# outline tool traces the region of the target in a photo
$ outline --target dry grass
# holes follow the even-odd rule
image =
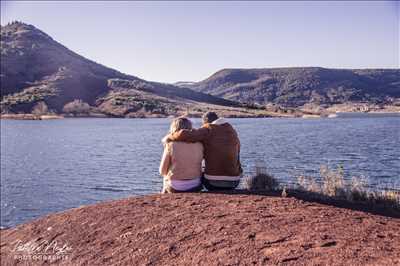
[[[246,177],[244,180],[244,188],[250,191],[270,191],[277,190],[279,186],[279,183],[274,176],[269,173],[268,172],[266,168],[267,167],[260,166],[256,166],[256,171],[255,175]]]
[[[258,174],[258,175],[246,177],[244,183],[245,188],[250,191],[272,191],[276,190],[279,186],[279,184],[276,179],[272,175],[268,174]]]
[[[310,192],[319,197],[330,198],[335,198],[349,201],[350,202],[361,202],[369,204],[373,206],[378,205],[388,207],[392,209],[400,210],[400,191],[392,188],[378,189],[369,187],[365,178],[361,177],[352,177],[351,181],[345,180],[343,167],[340,166],[335,169],[331,169],[327,166],[323,165],[320,169],[320,177],[312,177],[303,175],[297,177],[297,183],[293,186],[283,183],[279,183],[277,179],[267,171],[266,167],[257,166],[255,175],[244,178],[244,187],[250,191],[275,191],[283,189],[282,195],[290,194],[290,190],[294,190],[306,192]],[[291,189],[288,191],[286,190],[287,186]]]
[[[396,190],[388,188],[381,190],[371,190],[368,186],[367,181],[362,177],[352,177],[351,181],[349,182],[345,180],[343,167],[339,166],[335,171],[326,166],[321,166],[320,171],[320,178],[321,182],[318,182],[316,178],[312,177],[300,176],[297,179],[297,189],[304,191],[316,193],[326,197],[332,197],[341,199],[345,199],[352,202],[366,202],[375,205],[382,205],[400,210],[400,192]]]
[[[385,190],[383,191],[378,191],[370,192],[368,195],[368,199],[373,203],[379,205],[383,205],[394,208],[400,210],[400,192],[398,191],[389,190]]]
[[[349,187],[347,190],[347,199],[353,201],[368,201],[368,193],[366,189],[367,185],[367,181],[363,178],[357,177],[352,177],[352,179]]]
[[[314,178],[307,176],[303,176],[303,175],[297,177],[297,188],[300,190],[305,191],[309,191],[315,193],[321,193],[321,188],[320,184],[318,184]]]

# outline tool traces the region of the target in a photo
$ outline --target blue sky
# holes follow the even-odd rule
[[[223,68],[250,68],[269,67],[314,66],[337,68],[399,68],[399,3],[395,1],[368,2],[347,2],[343,1],[331,2],[316,1],[312,2],[226,2],[94,2],[55,2],[1,1],[1,25],[13,20],[19,20],[36,26],[72,50],[90,59],[129,74],[135,75],[145,79],[164,82],[189,81],[198,81]]]

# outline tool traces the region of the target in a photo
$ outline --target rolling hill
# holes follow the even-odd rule
[[[44,112],[63,113],[66,109],[70,110],[74,108],[88,112],[96,112],[113,116],[144,116],[148,114],[156,114],[161,116],[172,115],[183,113],[192,108],[200,108],[207,104],[228,107],[237,106],[234,102],[173,85],[147,81],[131,75],[127,75],[87,59],[75,53],[53,39],[45,33],[31,25],[19,22],[14,22],[1,27],[1,113],[19,113]],[[64,108],[68,104],[68,108]]]
[[[224,69],[217,72],[205,80],[195,83],[184,83],[184,86],[200,92],[208,93],[212,95],[234,101],[264,105],[269,103],[292,107],[300,107],[306,104],[312,104],[328,106],[336,104],[355,103],[390,104],[400,100],[400,69],[331,69],[316,67],[300,67],[298,68],[275,68],[253,69]]]
[[[208,110],[217,110],[227,116],[269,116],[273,113],[284,116],[301,115],[308,112],[308,106],[312,106],[311,113],[321,114],[334,112],[337,105],[345,105],[344,110],[357,111],[381,110],[391,105],[400,110],[400,69],[331,69],[316,67],[247,69],[224,69],[199,82],[178,82],[174,84],[168,84],[144,80],[132,75],[128,75],[102,65],[78,55],[53,39],[48,35],[35,27],[21,22],[14,22],[1,27],[1,99],[0,106],[2,114],[30,113],[37,114],[57,114],[123,117],[175,116],[185,114],[197,116]]]

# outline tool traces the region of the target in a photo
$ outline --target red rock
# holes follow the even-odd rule
[[[364,212],[341,208],[289,198],[255,195],[237,195],[199,193],[187,194],[154,195],[130,198],[77,208],[40,218],[34,221],[1,231],[1,265],[18,265],[15,255],[25,255],[24,251],[13,251],[18,240],[22,244],[30,242],[57,241],[57,248],[65,245],[70,248],[66,256],[53,263],[59,265],[196,265],[247,265],[251,264],[264,265],[400,265],[400,219],[382,216]],[[46,265],[50,261],[38,260],[33,264]]]

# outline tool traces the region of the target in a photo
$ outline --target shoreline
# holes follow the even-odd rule
[[[33,244],[45,241],[54,242],[71,248],[64,253],[65,257],[54,262],[62,265],[81,264],[139,264],[143,263],[156,264],[209,264],[214,265],[219,262],[238,264],[274,265],[322,264],[340,265],[345,264],[393,265],[400,262],[400,219],[381,215],[356,205],[336,206],[291,195],[285,197],[272,193],[250,194],[237,191],[233,193],[207,193],[159,194],[132,197],[84,206],[45,216],[24,224],[1,231],[1,260],[6,264],[15,264],[26,253],[27,243]],[[38,265],[49,264],[50,260],[37,260]],[[15,250],[16,240],[19,244],[18,251]]]
[[[243,115],[229,115],[223,117],[227,118],[300,118],[304,119],[327,118],[336,118],[359,117],[400,117],[400,112],[337,112],[327,115],[310,114],[296,115],[292,115],[276,113],[265,114]],[[133,119],[142,119],[161,118],[165,118],[176,117],[174,116],[165,116],[151,115],[140,117],[109,116],[101,114],[91,115],[80,115],[74,116],[63,114],[33,115],[35,114],[1,114],[0,117],[1,120],[50,120],[57,119],[80,118],[103,118],[105,119],[110,118]],[[189,118],[199,118],[202,116],[194,115],[188,115]]]

